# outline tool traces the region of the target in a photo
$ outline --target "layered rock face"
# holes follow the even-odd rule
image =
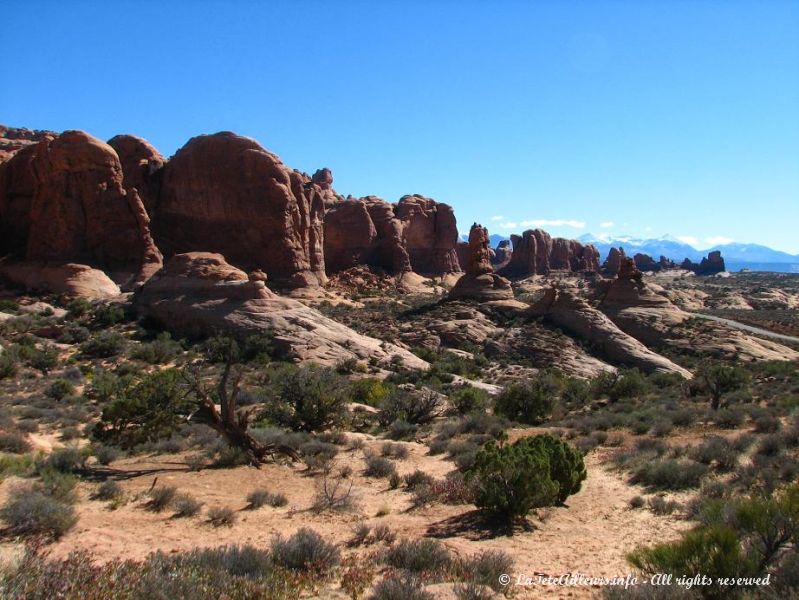
[[[460,271],[456,248],[458,237],[457,227],[454,212],[450,206],[420,195],[405,195],[398,201],[395,211],[396,216],[403,224],[403,236],[413,272],[422,274],[439,275]]]
[[[360,265],[364,265],[397,274],[413,271],[425,275],[441,275],[460,270],[456,251],[457,235],[456,221],[451,207],[420,196],[405,196],[396,205],[392,205],[377,197],[369,196],[361,199],[341,201],[331,206],[325,214],[325,263],[329,274]]]
[[[547,274],[554,270],[559,270],[577,272],[599,272],[599,253],[593,245],[583,245],[578,241],[561,238],[553,238],[545,231],[537,229],[525,231],[522,236],[512,235],[513,250],[509,262],[499,273],[509,277],[524,277],[540,274]]]
[[[287,358],[302,361],[312,361],[326,365],[334,365],[346,359],[375,359],[386,364],[397,359],[409,368],[426,369],[429,365],[404,348],[362,335],[294,299],[279,297],[266,287],[261,273],[247,273],[229,265],[220,254],[199,252],[175,255],[166,263],[165,267],[141,288],[134,297],[134,303],[140,313],[160,322],[176,335],[192,337],[206,335],[210,332],[226,332],[239,337],[271,331],[275,348]]]
[[[117,135],[109,140],[108,144],[117,152],[122,168],[125,188],[136,188],[147,212],[152,215],[159,196],[161,178],[166,160],[150,143],[143,139],[132,135]]]
[[[591,306],[583,299],[571,292],[553,287],[547,290],[544,296],[531,307],[531,313],[536,316],[542,316],[562,328],[588,341],[605,357],[615,362],[639,368],[646,372],[676,373],[688,379],[692,378],[690,372],[662,356],[650,350],[642,343],[622,330],[607,316]]]
[[[496,271],[505,267],[510,262],[513,251],[510,240],[501,240],[494,252],[494,256],[492,259],[492,263]]]
[[[149,272],[160,267],[160,255],[149,233],[149,219],[142,203],[135,190],[125,191],[122,170],[117,154],[110,146],[80,131],[68,131],[56,137],[47,136],[39,143],[21,151],[3,167],[0,177],[0,212],[3,216],[3,226],[12,228],[17,232],[6,241],[6,249],[18,258],[55,263],[78,262],[94,265],[109,271],[133,274],[141,279],[143,270]]]
[[[468,298],[483,301],[504,300],[513,299],[513,292],[509,281],[493,272],[489,242],[488,230],[475,222],[471,228],[469,238],[469,252],[465,267],[466,272],[455,284],[449,294],[450,299]]]
[[[271,280],[292,287],[316,286],[326,281],[323,248],[324,203],[323,190],[306,176],[285,166],[277,156],[267,151],[254,140],[228,132],[194,137],[165,166],[161,192],[154,219],[155,238],[166,255],[195,251],[219,252],[234,263],[247,268],[260,268],[267,272]]]

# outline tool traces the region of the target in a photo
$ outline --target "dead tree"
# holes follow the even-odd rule
[[[188,419],[207,425],[219,434],[231,446],[243,451],[252,465],[258,467],[270,457],[281,455],[299,461],[300,457],[294,449],[284,444],[262,443],[252,436],[248,430],[258,411],[250,410],[237,410],[241,379],[243,374],[242,370],[233,368],[232,352],[230,354],[216,388],[220,405],[219,410],[212,395],[196,374],[189,377],[189,384],[198,406]]]

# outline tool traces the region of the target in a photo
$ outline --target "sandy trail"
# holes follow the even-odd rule
[[[642,491],[626,483],[624,476],[602,466],[600,451],[593,451],[586,459],[588,476],[581,491],[570,499],[567,506],[548,509],[541,520],[533,519],[534,527],[527,531],[517,530],[511,535],[488,528],[477,520],[472,506],[437,506],[409,511],[409,495],[401,490],[389,490],[387,480],[363,478],[363,453],[359,450],[339,453],[338,464],[352,466],[353,491],[359,504],[356,512],[339,514],[317,514],[309,510],[318,480],[297,466],[264,465],[260,470],[250,467],[188,471],[180,456],[127,459],[114,463],[130,501],[113,511],[105,503],[88,499],[94,484],[80,483],[81,501],[76,505],[80,519],[74,528],[52,547],[54,556],[63,556],[75,549],[86,549],[102,560],[118,558],[142,558],[154,550],[171,552],[243,542],[266,548],[274,534],[289,535],[301,526],[311,527],[331,541],[342,543],[351,538],[353,527],[360,522],[388,524],[401,537],[436,536],[454,552],[464,555],[490,549],[506,551],[516,559],[511,581],[541,573],[557,576],[573,571],[592,576],[624,576],[631,572],[623,557],[636,546],[675,538],[691,524],[671,517],[659,517],[646,510],[629,510],[627,502]],[[157,476],[159,485],[172,485],[204,502],[205,507],[228,506],[238,511],[238,521],[231,527],[212,528],[202,516],[185,519],[170,518],[170,512],[154,513],[144,510],[142,497]],[[439,477],[451,470],[451,464],[438,456],[428,456],[426,446],[409,442],[410,457],[396,463],[401,475],[418,468]],[[586,598],[598,595],[598,588],[518,587],[515,591],[517,598]],[[285,493],[289,500],[288,507],[244,511],[247,493],[260,487]],[[0,484],[0,502],[4,499],[15,477]],[[382,440],[366,444],[376,450],[383,444]],[[373,552],[375,546],[345,552]]]

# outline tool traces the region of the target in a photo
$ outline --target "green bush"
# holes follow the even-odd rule
[[[545,386],[540,386],[534,380],[529,382],[512,384],[504,389],[495,400],[495,412],[513,421],[530,424],[540,424],[550,416],[554,407],[556,398],[552,390]]]
[[[347,394],[346,381],[332,369],[312,365],[304,367],[287,366],[275,372],[272,377],[271,386],[274,396],[268,407],[268,416],[274,423],[300,431],[318,431],[330,428],[340,423],[346,411],[346,405],[349,400]]]
[[[57,379],[50,385],[46,391],[46,395],[49,397],[59,401],[65,397],[74,394],[75,388],[71,381],[64,379]]]
[[[126,344],[125,338],[119,333],[112,331],[102,331],[80,345],[81,352],[84,356],[92,358],[108,358],[116,356],[122,352]]]
[[[154,341],[140,344],[133,349],[130,354],[131,358],[153,364],[164,364],[169,362],[175,358],[182,350],[181,344],[173,340],[168,332],[161,332]]]
[[[549,435],[539,435],[520,439],[510,445],[498,446],[490,442],[476,455],[474,467],[467,472],[466,481],[474,490],[476,506],[507,519],[523,517],[533,509],[564,502],[568,496],[579,491],[582,482],[587,476],[582,456],[577,451],[561,440]]]
[[[94,324],[102,328],[109,327],[119,323],[125,320],[125,313],[123,308],[119,305],[107,304],[101,304],[95,308],[92,317]]]
[[[31,445],[25,436],[18,433],[14,433],[0,432],[0,451],[18,454],[23,454],[27,452],[31,449]]]
[[[462,415],[483,411],[489,406],[489,394],[484,390],[473,387],[466,387],[456,391],[449,396],[450,403],[457,412]]]
[[[376,407],[387,397],[391,390],[390,386],[379,379],[369,378],[354,380],[350,385],[350,389],[349,393],[352,402],[369,405],[369,406]]]
[[[16,376],[18,371],[18,358],[11,352],[4,349],[0,354],[0,380]]]
[[[722,406],[723,395],[746,388],[751,380],[749,373],[741,367],[712,362],[702,363],[696,373],[696,385],[710,397],[711,408],[716,410]]]

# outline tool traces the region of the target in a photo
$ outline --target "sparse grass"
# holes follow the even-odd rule
[[[176,494],[172,502],[175,517],[191,517],[197,515],[200,511],[203,505],[203,503],[187,493]]]
[[[156,486],[148,494],[149,499],[145,505],[147,509],[153,512],[161,512],[170,506],[177,492],[177,488],[174,486]]]
[[[384,556],[384,562],[397,569],[401,569],[433,579],[440,577],[452,565],[452,559],[446,547],[437,540],[426,538],[412,540],[402,540],[387,550]]]
[[[368,477],[383,478],[388,477],[396,472],[396,468],[392,462],[384,457],[376,456],[370,456],[365,458],[366,468],[364,474]]]
[[[301,528],[293,535],[285,539],[280,536],[273,538],[271,544],[272,557],[275,564],[292,570],[307,571],[322,574],[326,573],[340,563],[340,554],[335,545],[327,542],[316,532],[307,528]]]
[[[77,519],[73,507],[69,504],[61,501],[33,487],[27,486],[21,486],[11,490],[5,503],[0,509],[0,517],[5,522],[12,533],[25,536],[40,535],[56,538],[60,537],[75,525]]]
[[[105,481],[97,487],[91,497],[93,499],[106,501],[111,500],[115,500],[123,495],[123,488],[115,481],[110,479]]]

